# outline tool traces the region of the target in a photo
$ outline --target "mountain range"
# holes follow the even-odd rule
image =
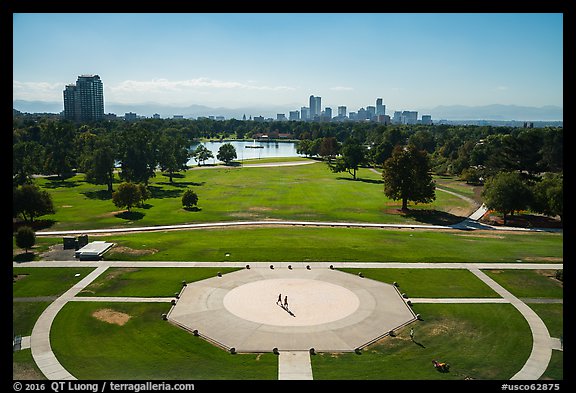
[[[493,104],[481,106],[447,105],[442,105],[431,108],[409,109],[405,110],[418,110],[419,117],[424,114],[431,115],[433,120],[506,120],[529,121],[563,121],[563,108],[558,106],[551,106],[536,107],[509,105]],[[114,113],[121,117],[127,112],[132,112],[142,116],[150,117],[157,112],[162,118],[170,118],[174,115],[181,115],[187,118],[195,118],[201,116],[222,116],[226,119],[235,118],[241,120],[245,114],[247,119],[257,116],[276,119],[276,114],[283,113],[288,117],[288,112],[298,108],[287,108],[283,106],[268,105],[264,107],[248,107],[240,108],[210,107],[196,104],[183,107],[151,103],[131,104],[105,103],[105,113]],[[13,100],[13,109],[27,113],[60,113],[63,109],[63,102],[57,102]],[[388,114],[392,117],[394,112],[387,110]]]

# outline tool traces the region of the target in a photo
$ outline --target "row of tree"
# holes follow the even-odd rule
[[[563,128],[526,129],[509,127],[447,126],[385,126],[372,123],[331,124],[298,122],[282,123],[283,132],[290,131],[301,139],[296,150],[301,154],[324,158],[333,172],[348,172],[354,179],[360,166],[368,165],[382,169],[386,195],[403,195],[390,191],[392,182],[387,168],[403,154],[409,154],[415,162],[420,160],[421,172],[457,175],[471,183],[481,184],[485,182],[485,199],[496,206],[489,190],[499,183],[493,180],[501,173],[515,173],[530,190],[530,203],[518,203],[524,199],[517,197],[512,198],[516,203],[513,209],[501,207],[506,214],[529,207],[534,211],[561,216],[561,203],[548,194],[557,194],[562,187],[563,155]],[[187,163],[192,156],[200,166],[212,157],[212,153],[201,145],[194,151],[190,150],[197,127],[207,127],[213,131],[216,124],[222,128],[229,128],[217,135],[222,136],[248,126],[253,122],[219,122],[206,119],[195,121],[146,120],[133,123],[105,122],[88,125],[76,125],[67,121],[48,119],[23,119],[15,116],[13,132],[13,185],[30,184],[34,174],[67,176],[77,171],[85,173],[87,182],[106,185],[111,193],[115,169],[119,168],[120,179],[125,182],[146,184],[158,168],[167,173],[171,181],[174,173],[187,169]],[[424,176],[422,181],[412,186],[413,201],[429,199],[429,182]],[[216,157],[228,164],[237,157],[232,145],[224,144]],[[405,164],[395,170],[405,184],[416,172],[407,169],[411,165]],[[503,182],[509,191],[512,183]],[[281,125],[264,123],[269,127]],[[543,194],[549,195],[545,204]]]
[[[412,144],[430,154],[431,169],[436,173],[461,176],[463,173],[473,179],[485,178],[499,171],[523,170],[531,173],[560,172],[563,168],[563,128],[533,128],[441,125],[383,125],[376,123],[339,123],[281,122],[263,123],[236,120],[220,121],[205,119],[193,120],[145,119],[134,122],[104,121],[87,125],[78,125],[67,121],[41,117],[15,116],[13,122],[14,176],[20,178],[34,169],[33,173],[65,175],[72,170],[97,165],[93,159],[85,159],[85,150],[92,150],[92,146],[108,146],[112,151],[98,153],[106,161],[111,154],[118,163],[142,159],[141,167],[150,167],[155,163],[174,170],[181,170],[179,157],[199,138],[250,137],[255,133],[269,133],[277,131],[291,134],[302,143],[299,151],[304,155],[325,157],[334,155],[335,141],[342,144],[351,137],[369,148],[368,161],[379,167],[390,156],[394,147],[399,144]],[[129,146],[138,144],[142,154],[135,158]],[[321,146],[320,141],[331,141],[332,146]],[[152,154],[151,149],[155,150],[158,157],[145,159]],[[94,144],[90,141],[98,137]]]

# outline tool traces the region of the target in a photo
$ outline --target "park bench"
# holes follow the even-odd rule
[[[16,335],[13,340],[13,350],[14,352],[20,350],[21,348],[22,338],[20,335]]]

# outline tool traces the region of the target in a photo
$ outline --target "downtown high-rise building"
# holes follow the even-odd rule
[[[310,115],[310,119],[312,120],[316,117],[321,115],[321,97],[316,97],[312,95],[311,94],[309,101]]]
[[[383,101],[382,98],[377,98],[376,103],[376,116],[381,116],[385,115],[385,111],[386,107],[387,106],[383,105]]]
[[[64,118],[78,122],[86,122],[102,120],[104,116],[104,110],[103,87],[102,81],[98,75],[82,75],[78,77],[76,84],[66,85],[63,95],[64,99]]]

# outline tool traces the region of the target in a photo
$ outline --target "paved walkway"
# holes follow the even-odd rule
[[[38,367],[47,378],[53,380],[72,380],[76,378],[67,371],[60,363],[52,351],[50,340],[50,331],[53,321],[58,313],[68,301],[75,297],[83,288],[105,271],[109,267],[105,265],[97,268],[48,306],[40,316],[33,328],[30,341],[32,355]]]
[[[278,374],[278,380],[313,380],[313,375],[311,365],[310,354],[308,351],[284,351],[279,353]]]

